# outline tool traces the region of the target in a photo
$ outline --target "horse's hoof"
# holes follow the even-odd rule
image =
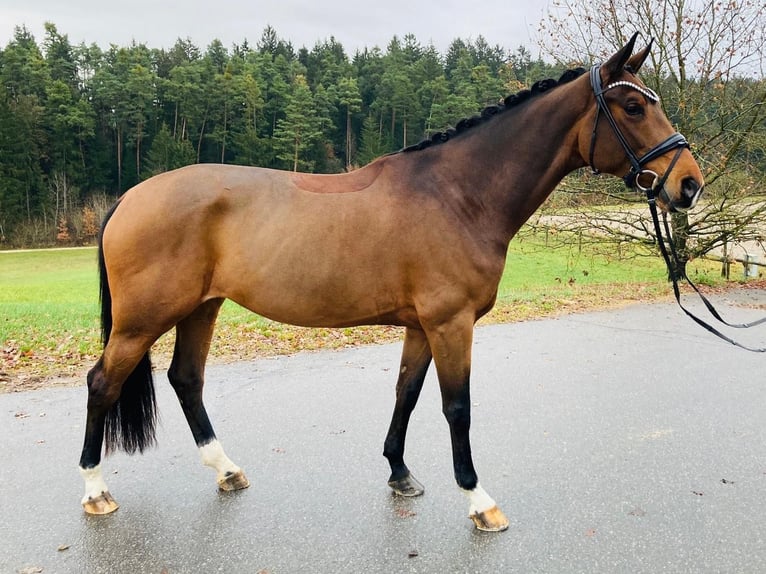
[[[94,498],[88,498],[82,502],[83,509],[87,514],[96,515],[102,515],[109,514],[117,510],[120,507],[108,491],[104,491],[102,494]]]
[[[243,472],[240,469],[240,471],[228,473],[217,481],[220,489],[224,491],[231,491],[243,489],[249,487],[250,483]]]
[[[388,484],[391,489],[398,495],[406,497],[414,497],[422,495],[424,492],[424,486],[410,474],[409,474],[403,478],[389,481]]]
[[[477,529],[482,531],[495,532],[503,531],[507,529],[509,525],[509,521],[501,510],[496,505],[488,510],[470,515],[470,517]]]

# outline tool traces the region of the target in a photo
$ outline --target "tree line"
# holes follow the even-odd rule
[[[481,35],[474,40],[455,39],[443,54],[413,36],[393,37],[385,48],[363,48],[350,56],[333,37],[298,49],[267,26],[253,46],[246,40],[227,49],[218,39],[203,49],[181,38],[168,50],[134,43],[127,46],[74,45],[49,22],[39,43],[25,27],[18,27],[0,55],[0,245],[17,246],[88,241],[97,233],[99,218],[116,196],[151,175],[193,163],[216,162],[328,173],[354,169],[383,154],[405,147],[539,80],[558,76],[565,69],[598,61],[626,40],[608,26],[632,14],[630,2],[598,0],[598,8],[572,7],[567,0],[555,0],[564,7],[560,20],[552,14],[540,37],[555,44],[539,46],[556,64],[534,57],[523,45],[512,51],[488,44]],[[688,228],[694,241],[688,253],[697,257],[724,243],[759,237],[766,222],[766,202],[754,203],[751,198],[762,193],[766,170],[766,83],[760,70],[763,66],[763,29],[766,8],[736,3],[712,8],[715,18],[679,11],[677,25],[660,20],[650,30],[656,45],[641,77],[662,96],[661,104],[677,128],[688,137],[706,175],[708,204],[716,209]],[[570,208],[624,196],[616,179],[593,180],[585,170],[562,182],[550,205]],[[578,10],[597,28],[584,34],[570,16]],[[731,42],[713,40],[739,20],[741,33]],[[677,39],[672,31],[694,25],[697,39]],[[643,0],[646,14],[661,13],[663,0]],[[593,213],[584,212],[582,229],[593,232]],[[637,235],[621,236],[620,241],[645,236],[643,220]]]
[[[228,49],[215,39],[204,51],[187,39],[178,39],[171,49],[157,49],[135,43],[125,46],[74,45],[49,22],[39,44],[26,27],[18,27],[0,55],[0,241],[15,244],[88,238],[93,232],[93,202],[105,196],[112,198],[151,175],[193,163],[216,162],[328,173],[349,170],[422,139],[535,80],[557,74],[563,67],[546,64],[522,46],[513,52],[488,44],[480,35],[474,40],[455,39],[444,54],[410,36],[392,38],[386,48],[364,48],[350,57],[334,37],[299,50],[267,26],[254,46],[245,41]]]

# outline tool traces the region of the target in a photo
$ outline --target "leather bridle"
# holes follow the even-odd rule
[[[639,189],[645,193],[648,201],[658,243],[672,280],[675,298],[682,311],[698,324],[713,334],[737,347],[754,352],[766,352],[766,348],[755,348],[746,346],[725,335],[686,309],[680,300],[679,277],[687,282],[697,294],[713,317],[726,326],[736,328],[748,328],[766,322],[766,317],[749,323],[735,324],[725,321],[711,303],[688,277],[683,270],[667,221],[665,212],[663,212],[665,239],[660,226],[656,202],[658,196],[671,212],[676,210],[664,187],[666,181],[684,149],[689,149],[689,143],[682,134],[676,132],[639,157],[634,152],[618,125],[606,102],[604,94],[611,89],[618,87],[628,87],[636,90],[655,103],[659,102],[659,98],[655,92],[650,89],[629,81],[618,81],[603,87],[600,75],[600,65],[594,65],[590,71],[590,80],[597,104],[597,109],[589,151],[589,163],[594,173],[599,173],[594,162],[595,144],[599,119],[603,113],[626,154],[632,168],[622,179],[630,189]],[[662,177],[644,167],[647,163],[675,149],[675,153]],[[644,177],[649,177],[650,183],[645,186]],[[671,253],[675,264],[671,265]]]
[[[677,132],[668,137],[640,157],[636,155],[617,123],[607,104],[604,94],[611,89],[619,87],[629,87],[641,93],[648,99],[655,103],[659,102],[659,98],[655,92],[650,89],[629,81],[618,81],[603,87],[600,72],[600,65],[594,65],[590,71],[590,80],[597,104],[597,110],[590,144],[589,157],[589,163],[594,173],[599,173],[594,161],[595,147],[598,124],[602,114],[607,120],[613,132],[620,143],[631,165],[630,171],[622,179],[628,187],[633,189],[637,188],[646,193],[648,198],[658,197],[673,211],[673,204],[664,188],[666,180],[676,163],[682,151],[690,147],[685,137]],[[673,150],[677,150],[664,174],[660,177],[656,172],[643,168],[651,161]],[[644,185],[643,180],[646,175],[651,179],[649,185]]]

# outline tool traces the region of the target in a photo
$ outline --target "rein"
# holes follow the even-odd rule
[[[633,88],[655,103],[660,102],[656,92],[628,81],[619,81],[602,88],[599,64],[590,69],[590,81],[596,99],[597,109],[589,151],[589,162],[594,173],[600,173],[594,165],[595,144],[598,124],[601,114],[605,116],[614,133],[624,150],[631,165],[630,172],[622,178],[628,188],[644,191],[648,202],[659,247],[673,283],[673,289],[676,300],[682,311],[700,326],[728,343],[748,351],[761,353],[766,352],[766,347],[756,348],[743,345],[722,333],[684,307],[681,301],[678,272],[682,267],[667,221],[666,215],[663,211],[664,238],[660,224],[656,202],[658,196],[675,211],[664,187],[666,181],[684,149],[690,148],[689,143],[682,134],[676,132],[651,149],[641,157],[636,156],[619,127],[605,100],[604,93],[613,88],[622,86]],[[696,293],[714,318],[721,323],[731,328],[749,328],[766,322],[766,317],[749,323],[734,324],[724,320],[709,300],[683,271],[681,276]],[[665,172],[661,177],[642,166],[674,149],[675,153]],[[650,185],[644,185],[641,180],[644,175],[652,179]],[[670,246],[669,254],[666,244]]]
[[[647,190],[647,198],[659,246],[672,280],[674,295],[679,306],[684,313],[698,324],[714,335],[731,344],[748,351],[761,353],[766,352],[766,347],[755,348],[747,346],[727,336],[685,308],[681,301],[678,272],[681,268],[680,259],[677,253],[667,221],[667,216],[663,212],[663,224],[665,231],[665,238],[662,234],[656,204],[656,198],[652,190]],[[749,328],[766,322],[766,316],[750,323],[730,323],[725,320],[684,271],[681,275],[682,279],[694,290],[710,313],[719,322],[729,327],[740,329]],[[666,243],[670,246],[671,259]]]

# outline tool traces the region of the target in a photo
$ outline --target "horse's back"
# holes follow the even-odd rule
[[[280,321],[308,325],[334,325],[394,321],[389,315],[411,305],[401,288],[406,271],[406,246],[392,242],[405,213],[377,182],[381,167],[352,176],[312,176],[266,169],[216,165],[197,165],[161,174],[127,191],[104,232],[104,246],[110,281],[118,291],[114,299],[158,298],[171,306],[173,320],[188,313],[207,298],[229,298],[261,314]]]

